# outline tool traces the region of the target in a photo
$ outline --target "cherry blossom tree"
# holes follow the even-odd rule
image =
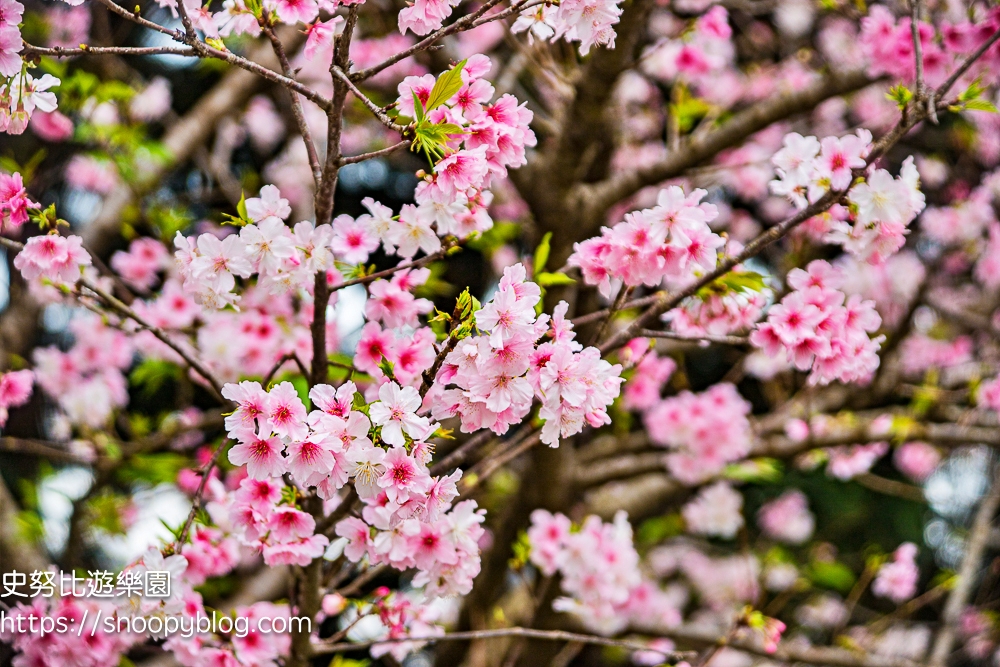
[[[127,6],[112,0],[0,0],[0,240],[8,277],[0,319],[0,661],[17,666],[181,665],[185,667],[415,664],[494,666],[623,664],[749,667],[754,664],[929,667],[1000,660],[995,581],[1000,474],[991,451],[1000,443],[1000,223],[999,8],[985,2],[812,3],[808,0],[413,0],[159,0]],[[53,491],[68,505],[61,520],[50,511]]]

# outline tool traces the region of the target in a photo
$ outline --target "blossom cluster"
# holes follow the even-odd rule
[[[16,0],[1,0],[0,5],[0,132],[23,134],[34,111],[53,112],[57,107],[56,97],[49,89],[59,84],[60,80],[48,73],[37,79],[28,72],[20,54],[23,48],[20,26],[24,9],[23,5]]]
[[[16,172],[11,175],[0,173],[0,230],[5,231],[16,230],[29,220],[28,208],[38,208],[38,205],[28,198],[27,192],[24,186],[21,174]]]
[[[128,633],[90,632],[77,633],[76,628],[86,618],[110,617],[117,611],[114,599],[69,595],[48,597],[36,596],[27,604],[17,604],[5,613],[8,620],[0,629],[0,641],[8,643],[19,653],[12,661],[15,666],[58,667],[72,663],[81,667],[99,667],[118,663],[121,657],[132,646],[142,641],[143,637]],[[36,628],[41,628],[42,619],[52,619],[45,622],[65,627],[74,631],[48,632],[42,637],[39,632],[14,632],[19,618],[25,628],[32,617]]]
[[[488,56],[476,54],[458,64],[461,85],[451,97],[433,108],[426,108],[438,80],[431,74],[405,77],[397,87],[398,96],[396,103],[400,115],[416,118],[415,97],[424,108],[427,122],[456,126],[448,135],[448,151],[418,185],[415,195],[416,210],[406,209],[408,219],[425,227],[435,224],[439,235],[465,236],[474,231],[484,231],[493,225],[485,209],[493,199],[485,191],[493,178],[504,179],[508,169],[523,166],[526,162],[526,148],[537,145],[536,136],[529,126],[534,114],[509,93],[494,101],[495,87],[485,78],[494,67]],[[452,75],[454,69],[440,77]]]
[[[918,551],[917,546],[911,543],[904,543],[894,552],[890,561],[881,565],[872,584],[872,591],[876,596],[888,598],[897,603],[901,603],[913,597],[916,593],[919,576],[919,570],[915,562]]]
[[[54,400],[70,423],[95,428],[105,425],[115,409],[128,403],[128,387],[124,373],[133,363],[135,346],[131,338],[120,330],[105,323],[96,314],[86,313],[73,318],[68,327],[74,338],[72,346],[65,352],[54,346],[35,349],[33,353],[34,372],[39,386]]]
[[[8,373],[0,374],[0,429],[6,424],[10,408],[22,406],[27,403],[31,396],[34,380],[34,373],[28,370],[6,372]]]
[[[351,478],[365,508],[361,518],[350,517],[337,524],[336,533],[346,541],[345,555],[356,562],[366,555],[370,562],[387,563],[399,569],[418,568],[417,582],[431,595],[466,593],[479,569],[478,546],[483,515],[474,501],[464,501],[452,508],[460,472],[447,477],[431,477],[427,468],[431,450],[427,440],[438,427],[417,413],[422,403],[417,390],[388,381],[378,389],[379,400],[365,406],[367,413],[354,409],[356,388],[352,381],[335,388],[324,384],[313,386],[309,397],[316,408],[308,413],[290,382],[279,383],[266,392],[256,381],[225,385],[223,394],[239,406],[226,420],[227,432],[240,443],[229,451],[229,461],[246,469],[249,477],[243,481],[230,509],[230,520],[245,543],[260,549],[268,565],[291,563],[304,565],[323,554],[330,540],[317,532],[314,518],[291,503],[281,477],[287,473],[300,489],[315,488],[320,497],[330,502]]]
[[[804,269],[792,269],[786,278],[793,291],[768,310],[766,322],[759,325],[751,335],[750,341],[770,357],[784,355],[801,371],[812,369],[808,381],[813,384],[827,384],[835,380],[846,382],[864,380],[870,377],[879,364],[878,350],[884,337],[869,338],[869,334],[878,330],[881,320],[873,301],[866,301],[856,295],[848,297],[839,289],[843,284],[843,278],[837,269],[824,260],[815,260]]]
[[[671,357],[660,357],[655,351],[649,350],[649,340],[644,338],[637,338],[627,344],[620,356],[624,356],[636,348],[640,348],[640,358],[634,364],[634,369],[631,376],[625,384],[622,393],[622,404],[627,410],[642,411],[653,407],[660,399],[660,395],[663,387],[677,368],[677,364]]]
[[[763,532],[773,539],[790,544],[797,545],[806,542],[813,534],[815,527],[815,518],[808,508],[808,501],[804,493],[793,488],[777,498],[763,505],[758,512],[757,521]]]
[[[54,233],[31,237],[14,259],[13,264],[27,281],[47,280],[52,282],[73,284],[81,277],[82,269],[93,264],[90,255],[82,246],[82,238],[74,235],[64,237]]]
[[[666,456],[665,463],[671,474],[683,483],[693,485],[706,480],[722,471],[727,464],[746,457],[751,449],[753,436],[748,417],[751,405],[740,396],[733,384],[720,383],[699,394],[686,391],[658,402],[644,414],[644,424],[653,444],[675,450]]]
[[[606,635],[618,634],[634,623],[649,627],[662,627],[675,625],[680,622],[680,614],[674,599],[659,588],[654,582],[644,579],[638,567],[639,557],[633,544],[632,529],[624,512],[617,513],[612,523],[605,523],[595,516],[588,516],[576,531],[568,517],[538,509],[532,513],[528,537],[531,546],[530,561],[545,575],[562,574],[561,585],[567,596],[555,599],[553,606],[556,610],[575,614],[589,630]]]
[[[728,13],[724,7],[717,5],[695,20],[692,26],[676,38],[663,40],[652,46],[643,57],[642,69],[661,81],[672,81],[679,78],[689,82],[697,82],[707,74],[722,70],[732,63],[735,53]]]
[[[771,158],[778,177],[770,183],[773,194],[788,197],[800,211],[830,192],[847,192],[851,207],[849,211],[841,207],[824,218],[828,225],[827,241],[841,245],[849,252],[872,263],[880,263],[903,247],[908,225],[925,206],[925,198],[919,188],[919,175],[912,158],[905,159],[897,179],[884,169],[875,169],[866,174],[864,182],[852,186],[856,174],[868,169],[867,159],[872,147],[872,136],[868,130],[860,129],[856,134],[839,137],[830,136],[820,140],[813,136],[803,136],[794,132],[785,136],[782,148]]]
[[[624,220],[611,228],[603,227],[601,236],[575,244],[575,250],[568,261],[570,265],[579,267],[587,284],[596,285],[604,296],[611,297],[612,281],[620,281],[631,287],[642,285],[654,287],[666,280],[680,284],[694,276],[710,271],[718,265],[717,249],[725,245],[724,239],[712,231],[708,224],[719,216],[716,205],[701,202],[707,191],[696,189],[688,196],[676,185],[660,191],[655,207],[626,214]]]
[[[569,0],[555,5],[544,3],[539,3],[523,10],[511,28],[513,33],[528,32],[529,43],[535,38],[553,41],[561,38],[569,42],[579,42],[579,53],[585,57],[593,46],[600,45],[613,49],[616,35],[614,27],[619,21],[622,11],[620,7],[621,0]]]
[[[861,20],[860,46],[869,65],[867,70],[875,77],[887,75],[894,79],[912,82],[916,76],[914,45],[910,16],[897,18],[883,5],[873,5],[867,16]],[[1000,25],[1000,16],[995,9],[978,21],[967,20],[955,23],[942,21],[940,36],[936,34],[935,27],[922,21],[918,23],[917,32],[922,54],[923,75],[928,85],[934,87],[941,85],[963,56],[979,48]],[[979,60],[970,76],[984,75],[988,80],[995,80],[995,66],[1000,60],[1000,50],[993,47]]]
[[[744,525],[744,519],[742,515],[743,496],[725,481],[720,481],[702,488],[693,500],[684,505],[681,512],[688,531],[703,535],[732,539]]]
[[[397,639],[405,637],[428,637],[444,635],[444,628],[438,623],[439,611],[433,605],[416,603],[410,596],[397,592],[390,592],[383,587],[375,591],[376,599],[372,610],[385,628],[384,639]],[[390,653],[400,663],[411,653],[420,649],[427,642],[415,641],[396,641],[372,646],[370,653],[374,659]]]
[[[557,446],[560,438],[576,434],[588,424],[595,428],[611,422],[606,409],[620,393],[621,366],[611,364],[602,358],[599,350],[576,343],[571,323],[564,318],[569,304],[559,303],[552,317],[536,317],[535,308],[540,299],[540,287],[526,280],[526,270],[520,263],[506,268],[496,293],[475,315],[476,326],[483,333],[461,340],[446,357],[435,379],[435,387],[456,386],[430,395],[434,417],[440,419],[459,414],[464,433],[488,428],[501,435],[528,416],[535,398],[541,402],[540,417],[545,420],[540,441],[551,446]],[[544,335],[550,340],[537,344]]]

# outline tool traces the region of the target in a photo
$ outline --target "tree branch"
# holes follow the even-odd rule
[[[864,71],[855,71],[841,74],[835,73],[801,90],[765,102],[757,103],[738,113],[718,129],[708,134],[692,139],[678,151],[672,153],[663,161],[648,167],[617,175],[597,184],[580,186],[577,193],[585,203],[588,218],[598,219],[611,206],[646,187],[680,175],[686,170],[710,159],[724,150],[738,145],[757,132],[785,118],[809,111],[824,100],[857,91],[874,82]]]

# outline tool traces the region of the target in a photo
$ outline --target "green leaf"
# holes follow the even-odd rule
[[[542,273],[549,258],[551,247],[551,241],[552,233],[550,232],[544,235],[541,242],[537,248],[534,255],[533,270],[533,274],[536,276]]]
[[[149,397],[156,393],[169,380],[179,380],[181,376],[180,368],[176,365],[167,361],[148,359],[139,364],[132,372],[129,377],[130,382],[141,389],[144,396]]]
[[[520,225],[510,222],[495,222],[493,227],[479,235],[481,236],[471,238],[465,245],[468,247],[488,255],[494,252],[504,245],[514,240],[520,235],[521,229]]]
[[[415,119],[418,124],[423,124],[425,116],[425,112],[423,104],[415,92],[411,91],[413,99],[414,108],[415,114]]]
[[[175,452],[160,452],[149,454],[137,454],[129,460],[128,465],[117,468],[115,472],[125,481],[143,480],[153,484],[172,483],[176,481],[177,476],[181,469],[190,466],[190,459]]]
[[[554,286],[575,284],[576,280],[562,273],[541,272],[537,274],[534,279],[536,283],[542,287],[549,287]]]
[[[246,201],[245,192],[241,192],[241,198],[237,205],[237,210],[241,220],[249,221],[246,205]]]
[[[462,69],[468,60],[463,60],[450,70],[442,74],[437,80],[431,92],[425,110],[430,111],[445,103],[460,90],[463,84],[461,76]]]
[[[998,111],[997,107],[989,101],[981,99],[976,99],[970,101],[965,104],[965,109],[968,110],[983,111],[991,113],[997,113]]]
[[[684,522],[679,514],[675,513],[648,519],[639,524],[636,535],[636,542],[642,547],[651,547],[669,538],[682,534],[684,530]]]
[[[526,531],[519,531],[517,539],[512,546],[513,557],[507,562],[511,568],[516,571],[521,569],[529,562],[531,551],[531,544]]]
[[[968,102],[979,98],[985,90],[981,83],[981,77],[973,81],[968,88],[958,95],[958,102]]]
[[[904,110],[906,107],[913,98],[913,93],[907,87],[902,84],[898,84],[890,89],[888,93],[886,93],[886,98],[896,103],[897,107]]]
[[[782,466],[779,460],[771,458],[756,458],[725,466],[722,476],[728,479],[749,482],[776,482],[782,478]]]
[[[805,569],[806,576],[817,586],[846,593],[852,588],[856,580],[854,573],[845,564],[835,561],[815,561]]]

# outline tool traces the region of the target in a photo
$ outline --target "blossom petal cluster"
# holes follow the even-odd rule
[[[727,464],[744,458],[750,453],[753,435],[748,418],[751,406],[739,394],[734,385],[720,382],[699,395],[686,391],[661,401],[644,413],[643,422],[653,444],[673,450],[665,459],[668,470],[683,483],[691,485],[704,481],[722,471]]]
[[[744,525],[744,519],[742,515],[743,496],[724,480],[702,488],[693,500],[684,505],[681,512],[688,530],[693,533],[709,536],[715,536],[731,540]]]
[[[27,403],[31,397],[34,380],[34,373],[30,370],[8,372],[0,375],[0,429],[6,424],[10,408],[19,407]]]
[[[915,561],[918,551],[917,546],[912,543],[904,543],[898,547],[892,556],[890,561],[881,565],[872,584],[872,591],[876,596],[887,598],[898,604],[906,601],[915,595],[919,578],[919,569]]]
[[[566,596],[558,598],[552,603],[555,610],[574,614],[589,630],[606,635],[618,634],[634,623],[655,627],[673,626],[680,622],[680,614],[672,598],[651,581],[644,578],[639,569],[639,556],[634,547],[632,529],[624,512],[617,513],[612,523],[605,523],[595,516],[588,516],[576,531],[567,516],[539,509],[532,512],[528,538],[531,548],[530,560],[545,575],[562,574],[561,587]]]
[[[908,225],[925,208],[925,197],[920,190],[919,175],[911,157],[904,161],[897,179],[886,170],[879,168],[869,170],[867,159],[872,148],[872,136],[868,130],[860,129],[855,134],[842,137],[831,136],[820,140],[813,136],[803,136],[794,132],[784,136],[783,147],[771,159],[778,177],[770,183],[772,193],[787,197],[800,211],[830,192],[847,192],[851,210],[841,209],[844,215],[832,218],[826,240],[843,246],[848,252],[872,263],[882,263],[904,245]],[[865,173],[864,182],[853,184],[857,173]]]
[[[784,355],[801,371],[811,370],[809,380],[810,384],[827,384],[836,380],[844,382],[867,380],[879,365],[878,351],[884,336],[870,337],[882,323],[873,301],[866,301],[856,295],[848,297],[839,289],[843,284],[843,278],[837,269],[824,260],[815,260],[804,269],[793,269],[786,278],[793,291],[768,310],[767,320],[759,325],[751,335],[750,342],[771,358]]]
[[[71,424],[97,428],[104,426],[115,410],[127,404],[129,399],[127,381],[124,373],[133,365],[135,345],[127,334],[105,322],[96,314],[86,313],[78,316],[71,321],[69,328],[74,337],[73,345],[65,352],[54,346],[37,348],[33,352],[34,373],[39,386],[56,402],[63,416]]]
[[[68,283],[72,285],[80,278],[83,267],[90,266],[92,262],[90,255],[82,246],[82,238],[74,235],[66,237],[54,233],[30,237],[23,248],[16,256],[13,263],[27,281],[34,281],[42,279],[57,283]]]
[[[431,395],[434,418],[443,419],[457,414],[461,417],[463,433],[487,428],[500,435],[527,416],[536,398],[541,404],[539,415],[545,422],[541,434],[541,442],[556,447],[560,439],[580,432],[588,424],[595,428],[611,422],[606,409],[620,393],[621,365],[608,363],[594,347],[585,348],[576,341],[572,326],[564,317],[569,305],[561,302],[552,317],[536,317],[535,308],[540,299],[540,287],[526,279],[526,269],[520,263],[505,269],[496,294],[474,315],[477,326],[482,333],[461,340],[446,357],[436,377],[435,386],[450,387]]]
[[[615,47],[615,25],[619,22],[622,11],[621,0],[568,0],[555,5],[546,3],[527,8],[522,12],[511,28],[513,33],[528,32],[529,43],[535,39],[552,41],[563,39],[568,42],[579,42],[579,51],[582,56],[586,56],[594,45],[605,46],[611,49]]]
[[[573,253],[568,261],[570,265],[579,267],[587,284],[596,285],[604,296],[611,297],[612,281],[620,281],[629,286],[658,286],[665,280],[677,283],[687,282],[691,278],[711,271],[718,264],[717,249],[725,245],[724,239],[712,231],[708,224],[719,216],[716,205],[700,202],[707,192],[698,188],[688,196],[676,185],[660,191],[655,207],[626,214],[624,220],[610,228],[604,227],[600,236],[575,244]]]

